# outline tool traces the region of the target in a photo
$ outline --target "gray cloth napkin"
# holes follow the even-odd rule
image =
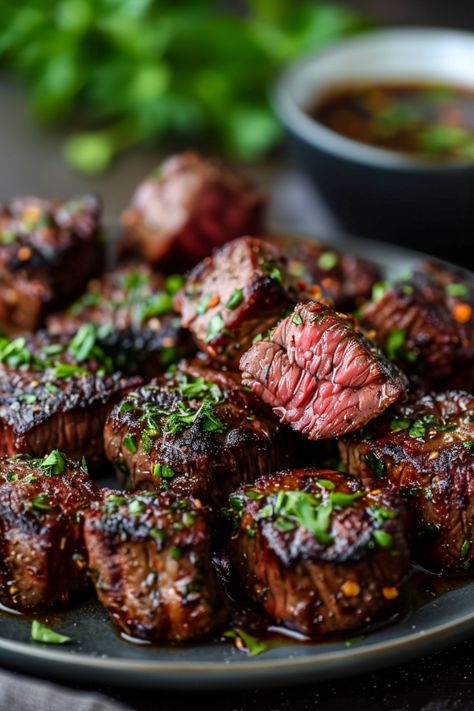
[[[19,675],[0,672],[0,711],[127,711],[126,707],[109,700],[99,694],[71,691],[55,684],[30,679]]]

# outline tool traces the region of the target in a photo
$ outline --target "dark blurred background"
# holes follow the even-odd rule
[[[24,2],[16,9],[14,3],[0,3],[0,197],[5,200],[15,194],[36,193],[47,196],[64,195],[86,190],[93,190],[103,194],[107,216],[115,218],[126,204],[136,183],[164,156],[174,149],[174,141],[167,136],[126,150],[119,155],[104,172],[86,175],[71,167],[63,157],[64,146],[75,126],[76,110],[64,123],[42,124],[32,113],[32,101],[41,96],[41,83],[33,79],[34,73],[24,69],[25,60],[31,61],[33,50],[25,41],[20,47],[18,67],[12,68],[1,54],[9,23],[8,18],[30,6],[41,6],[41,2]],[[254,136],[249,134],[250,147],[244,145],[243,156],[233,154],[230,160],[242,165],[242,169],[257,179],[271,197],[271,222],[298,227],[298,217],[302,212],[300,208],[304,203],[306,220],[317,231],[331,230],[336,223],[305,179],[288,168],[279,149],[252,151]],[[474,29],[474,3],[470,0],[356,0],[345,3],[345,7],[367,16],[375,25],[422,25]],[[253,4],[264,12],[279,5],[281,12],[293,13],[301,9],[300,3],[286,3],[261,0]],[[176,4],[180,11],[198,11],[202,3],[184,1]],[[73,0],[65,3],[74,15],[75,2],[78,9],[88,4],[86,0]],[[338,35],[337,21],[330,20],[329,34]],[[136,7],[150,5],[144,0],[136,0]],[[192,136],[184,144],[194,146],[195,142]],[[102,0],[92,7],[98,8],[106,2]],[[58,6],[62,3],[54,2],[43,7]],[[210,148],[220,152],[220,143]],[[285,199],[289,190],[295,198]],[[82,152],[80,160],[88,153]]]

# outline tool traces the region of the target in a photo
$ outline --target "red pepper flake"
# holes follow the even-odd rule
[[[19,249],[19,250],[17,254],[18,258],[22,261],[26,261],[30,259],[32,255],[32,251],[29,247],[25,246],[24,246]]]
[[[215,294],[211,296],[211,297],[208,304],[208,308],[211,308],[217,306],[220,302],[220,297],[216,294]]]
[[[472,316],[472,308],[470,304],[462,302],[459,302],[454,306],[452,311],[454,319],[459,323],[467,323],[471,320]]]

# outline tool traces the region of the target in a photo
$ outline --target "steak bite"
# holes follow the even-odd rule
[[[432,393],[396,406],[361,432],[340,441],[339,446],[343,465],[362,480],[366,486],[387,486],[406,497],[412,520],[411,527],[417,539],[417,557],[444,569],[469,569],[474,560],[474,396],[460,391],[448,391],[443,393]]]
[[[251,183],[218,163],[190,151],[170,158],[138,186],[129,206],[121,218],[124,231],[120,246],[122,254],[134,254],[167,271],[172,270],[181,271],[192,266],[211,253],[213,249],[243,234],[260,232],[262,224],[263,199]]]
[[[287,259],[278,248],[258,238],[243,237],[225,245],[195,267],[188,277],[182,290],[175,299],[176,308],[181,312],[184,327],[190,329],[199,347],[215,358],[237,366],[241,354],[251,345],[253,339],[273,327],[286,311],[294,306],[302,290],[288,272]]]
[[[306,468],[262,477],[252,485],[243,487],[230,497],[230,513],[234,521],[234,536],[231,542],[231,565],[246,594],[278,622],[311,637],[322,634],[359,628],[370,623],[385,611],[389,602],[399,595],[399,587],[408,568],[409,556],[405,533],[405,517],[398,498],[390,492],[367,491],[352,477],[329,470]]]
[[[182,328],[180,318],[173,310],[172,298],[185,279],[177,274],[165,278],[153,272],[146,265],[134,265],[117,269],[91,281],[83,295],[65,311],[51,315],[47,321],[48,331],[58,334],[74,334],[83,324],[92,323],[100,328],[102,346],[112,354],[118,366],[127,371],[138,370],[147,377],[154,377],[179,358],[189,354],[192,349],[192,341],[187,331]]]
[[[353,310],[370,297],[374,284],[380,280],[380,271],[377,266],[369,261],[354,255],[341,252],[332,245],[326,244],[318,240],[303,239],[293,236],[278,236],[269,238],[271,242],[276,244],[288,256],[288,271],[294,277],[305,282],[309,285],[316,284],[320,286],[323,296],[330,300],[338,310],[347,311]]]
[[[270,405],[280,420],[312,439],[335,437],[359,428],[378,415],[404,394],[406,382],[402,373],[379,352],[377,348],[358,331],[347,317],[320,303],[311,302],[305,305],[299,304],[292,313],[279,323],[272,335],[257,342],[243,356],[240,363],[243,384]]]
[[[155,380],[130,393],[112,412],[105,427],[105,446],[107,457],[127,479],[128,486],[133,489],[171,489],[176,492],[197,497],[212,505],[221,506],[227,501],[228,494],[242,483],[253,480],[265,471],[273,471],[284,465],[288,456],[288,438],[284,430],[273,417],[270,410],[258,403],[253,395],[243,391],[238,374],[214,371],[196,362],[192,364],[185,364],[170,377]]]
[[[40,458],[54,447],[59,448],[73,458],[80,459],[83,455],[95,465],[103,456],[103,427],[108,414],[115,403],[121,400],[130,389],[142,383],[139,377],[125,376],[113,371],[113,364],[110,359],[91,337],[91,331],[84,326],[72,340],[52,339],[40,334],[28,340],[23,337],[9,341],[5,339],[0,340],[0,455],[27,453]]]
[[[9,608],[29,613],[66,605],[87,587],[86,563],[82,529],[84,512],[98,494],[85,469],[76,462],[70,460],[58,450],[53,450],[45,458],[13,457],[0,459],[0,602]]]
[[[210,540],[211,536],[206,509],[197,501],[191,498],[180,498],[169,492],[142,492],[135,495],[111,494],[86,513],[85,538],[90,566],[99,599],[108,610],[112,618],[129,636],[154,641],[162,640],[181,641],[205,637],[224,621],[227,613],[227,604],[211,564]]]
[[[45,315],[75,298],[88,280],[98,272],[102,264],[101,229],[100,225],[101,209],[99,201],[91,194],[69,200],[49,201],[31,197],[17,198],[6,204],[0,204],[0,327],[10,333],[37,329],[44,321]]]
[[[433,388],[439,390],[451,387],[471,388],[474,383],[474,282],[461,281],[458,273],[447,268],[436,268],[434,264],[406,279],[400,280],[379,290],[378,298],[362,309],[362,323],[365,328],[372,330],[373,338],[392,360],[396,361],[411,377],[414,383],[425,390]]]

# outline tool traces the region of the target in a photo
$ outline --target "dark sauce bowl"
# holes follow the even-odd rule
[[[459,31],[410,28],[376,31],[334,45],[328,50],[311,55],[290,66],[280,78],[273,93],[274,106],[286,129],[290,157],[314,179],[320,192],[345,230],[350,233],[385,240],[438,255],[472,268],[474,262],[474,164],[441,158],[431,158],[374,147],[345,137],[329,129],[308,114],[317,102],[339,86],[397,83],[438,83],[474,89],[474,34]]]

